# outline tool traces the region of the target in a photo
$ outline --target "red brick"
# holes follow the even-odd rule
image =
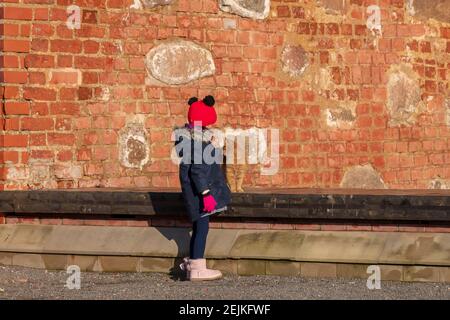
[[[373,228],[369,225],[347,225],[346,229],[348,230],[346,231],[371,231],[372,229]]]
[[[57,66],[60,67],[72,67],[73,65],[73,56],[69,55],[58,55],[57,58]]]
[[[347,228],[347,226],[343,224],[322,224],[320,227],[321,230],[324,231],[345,231]]]
[[[0,160],[4,163],[18,163],[19,157],[19,155],[17,151],[2,151],[1,159]],[[1,213],[0,215],[1,217]]]
[[[222,229],[223,227],[222,222],[210,221],[209,226],[210,228],[217,229]]]
[[[2,146],[7,147],[26,147],[28,144],[28,135],[17,135],[8,134],[4,135],[0,135],[0,139],[2,139]]]
[[[294,225],[289,223],[275,223],[270,225],[270,229],[279,230],[292,230],[294,229]]]
[[[398,225],[373,225],[372,228],[373,231],[376,232],[395,232],[399,231],[399,229]]]
[[[290,17],[291,15],[290,10],[288,6],[278,6],[277,9],[277,16],[280,17]]]
[[[75,71],[60,71],[56,70],[51,72],[50,79],[50,83],[55,84],[78,84],[81,79],[79,73]]]
[[[62,224],[65,225],[83,225],[85,224],[85,220],[81,218],[77,219],[78,218],[63,218],[62,220]]]
[[[2,7],[3,15],[3,19],[10,20],[32,20],[32,9],[30,8],[7,7],[6,7]]]
[[[30,85],[37,84],[45,85],[46,81],[46,76],[44,72],[29,72],[28,75],[28,82]]]
[[[9,172],[8,168],[4,167],[5,166],[0,166],[0,180],[6,180],[8,176],[8,170]]]
[[[405,225],[399,225],[399,231],[402,232],[424,232],[426,227],[418,225],[417,226]]]
[[[22,24],[20,28],[20,36],[23,37],[29,37],[31,34],[31,25],[27,24]]]
[[[80,40],[62,40],[58,39],[60,40],[51,40],[50,43],[50,50],[53,52],[58,52],[77,53],[81,53],[82,43]]]
[[[106,62],[105,58],[101,57],[92,57],[76,56],[75,59],[74,65],[76,68],[85,69],[104,69],[106,64]]]
[[[54,33],[55,32],[54,27],[48,24],[33,24],[32,32],[33,36],[35,36],[40,37],[38,36],[47,37],[51,37]]]
[[[297,230],[312,230],[312,231],[316,230],[320,230],[321,226],[318,224],[294,224],[294,229]]]
[[[46,144],[46,135],[42,133],[38,133],[40,134],[30,134],[30,146],[45,146]]]
[[[48,8],[35,8],[34,11],[35,11],[34,15],[34,19],[37,20],[48,20],[49,18],[49,12]]]
[[[52,101],[56,100],[56,92],[54,89],[50,89],[38,87],[25,87],[24,90],[23,97],[26,99],[34,100],[47,101]]]
[[[19,25],[17,24],[5,24],[7,23],[3,24],[3,30],[0,31],[4,36],[19,36]]]
[[[25,224],[31,224],[35,225],[40,224],[40,219],[36,217],[19,217],[18,219],[18,223]]]
[[[22,115],[26,115],[30,113],[29,103],[27,102],[14,102],[9,101],[5,102],[5,110],[6,114]]]
[[[2,50],[5,52],[29,52],[30,48],[30,41],[28,40],[16,40],[4,39],[0,44],[2,46]]]
[[[30,158],[33,159],[53,159],[54,157],[54,152],[49,150],[31,150]]]
[[[80,109],[79,105],[75,103],[63,102],[58,102],[56,103],[52,103],[50,106],[50,113],[54,115],[79,115],[80,113]]]
[[[108,226],[128,226],[128,221],[123,219],[107,219],[109,220],[105,220],[105,225]]]
[[[16,117],[14,118],[0,119],[0,121],[1,127],[2,127],[7,131],[19,131],[20,129],[20,118]],[[3,121],[5,122],[2,122]]]
[[[74,145],[75,141],[75,137],[74,134],[58,133],[48,133],[47,136],[49,145],[65,145],[70,146]]]
[[[19,218],[15,216],[6,216],[6,224],[18,224],[19,222]]]
[[[127,222],[127,226],[132,227],[147,227],[151,225],[148,220],[128,220]]]
[[[85,219],[84,221],[84,225],[89,226],[107,226],[107,220],[101,219]]]
[[[21,119],[21,130],[32,131],[39,131],[50,130],[54,128],[54,120],[50,118],[41,118],[25,117]]]
[[[222,222],[222,228],[225,229],[238,229],[242,228],[242,227],[241,223],[237,222]]]
[[[41,224],[46,225],[61,225],[62,223],[62,218],[41,218],[40,221]]]
[[[428,226],[430,227],[425,227],[424,230],[426,232],[443,233],[450,233],[450,227],[448,226]]]
[[[5,86],[4,89],[4,98],[7,99],[18,99],[19,97],[19,87],[15,86]]]

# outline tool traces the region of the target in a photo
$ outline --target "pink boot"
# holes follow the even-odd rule
[[[187,273],[187,278],[191,281],[196,281],[213,280],[218,279],[222,277],[222,273],[218,270],[207,269],[206,266],[206,260],[204,259],[190,259],[188,264]]]

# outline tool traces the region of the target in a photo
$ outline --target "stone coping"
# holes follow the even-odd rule
[[[230,229],[213,229],[209,233],[205,257],[213,259],[242,259],[272,261],[288,261],[320,263],[336,263],[435,266],[450,267],[450,234],[438,233],[362,232],[305,231],[295,230],[286,231]],[[98,256],[115,256],[169,258],[179,258],[187,255],[190,236],[190,228],[154,227],[115,227],[28,225],[0,225],[0,252],[40,254],[64,254]]]
[[[306,219],[396,221],[450,222],[450,190],[375,190],[341,189],[253,189],[247,192],[233,194],[229,210],[220,216],[232,218],[285,218]],[[60,214],[149,216],[184,217],[184,207],[182,195],[178,189],[69,189],[18,191],[0,191],[0,213],[31,214]]]

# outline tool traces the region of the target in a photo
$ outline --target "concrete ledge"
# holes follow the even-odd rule
[[[271,230],[211,229],[208,238],[206,256],[211,259],[226,259],[256,261],[284,261],[316,263],[349,264],[379,264],[384,265],[450,267],[450,234],[442,233],[360,232],[331,231]],[[18,254],[71,255],[105,257],[99,259],[100,263],[108,257],[128,257],[133,265],[138,265],[141,258],[147,258],[144,268],[148,268],[154,259],[166,258],[175,259],[188,255],[190,230],[186,228],[156,227],[105,227],[85,226],[35,225],[18,224],[20,225],[0,225],[0,252]],[[250,270],[262,270],[261,264],[256,263]],[[16,256],[15,261],[20,261],[21,256]],[[42,267],[50,264],[43,262]],[[274,268],[275,264],[270,264],[270,268]],[[86,264],[93,265],[92,260]]]

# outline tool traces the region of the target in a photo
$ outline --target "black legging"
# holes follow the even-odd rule
[[[192,236],[190,242],[190,259],[202,259],[204,256],[206,241],[209,229],[209,216],[207,216],[196,220],[193,224],[193,229]]]

